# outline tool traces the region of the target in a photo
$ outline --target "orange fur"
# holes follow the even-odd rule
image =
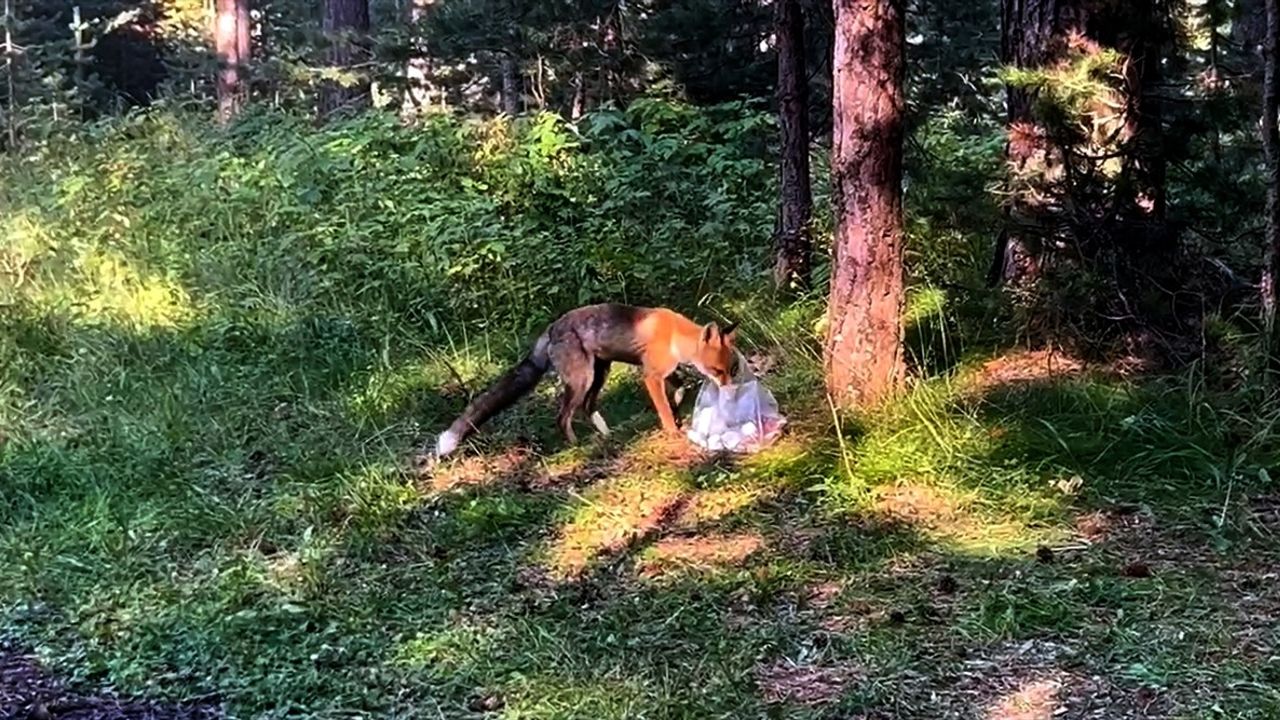
[[[538,339],[528,356],[469,404],[462,414],[438,440],[436,454],[447,455],[481,424],[531,390],[548,370],[553,368],[564,383],[558,419],[559,428],[571,444],[577,440],[571,423],[578,412],[590,417],[600,433],[608,433],[607,426],[595,410],[599,395],[613,361],[640,366],[647,391],[665,432],[679,432],[667,391],[670,375],[682,364],[690,364],[705,376],[722,385],[731,382],[736,332],[733,325],[723,330],[715,323],[701,325],[667,308],[644,308],[613,304],[600,304],[573,309],[551,324]]]

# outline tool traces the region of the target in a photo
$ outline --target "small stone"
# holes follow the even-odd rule
[[[1125,577],[1134,578],[1149,578],[1152,574],[1150,567],[1146,564],[1141,562],[1133,562],[1128,564],[1123,568],[1122,573]]]
[[[938,582],[938,591],[945,594],[952,594],[958,590],[958,583],[954,577],[950,575],[943,575]]]
[[[502,697],[496,694],[486,694],[473,699],[469,704],[468,708],[474,712],[483,712],[490,713],[499,711],[505,707],[505,702]]]

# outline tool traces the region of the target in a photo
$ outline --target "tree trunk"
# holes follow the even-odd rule
[[[323,30],[328,44],[327,59],[329,67],[340,75],[337,79],[323,82],[320,89],[319,112],[321,118],[326,119],[340,112],[367,108],[371,102],[371,85],[366,66],[371,57],[368,38],[370,27],[369,0],[324,0]]]
[[[1162,81],[1161,60],[1165,32],[1163,28],[1164,18],[1161,0],[1112,0],[1112,13],[1103,16],[1102,25],[1120,30],[1112,38],[1108,32],[1097,33],[1105,43],[1114,47],[1125,55],[1124,112],[1125,175],[1133,184],[1132,206],[1128,209],[1133,219],[1148,226],[1147,237],[1163,238],[1160,228],[1166,219],[1166,180],[1167,168],[1163,142],[1162,109],[1157,89]],[[1138,247],[1138,253],[1151,249]]]
[[[1231,26],[1232,41],[1241,46],[1246,56],[1252,59],[1260,59],[1267,34],[1266,10],[1264,0],[1235,0],[1235,11]],[[1248,71],[1257,72],[1256,66],[1249,66]]]
[[[250,21],[248,0],[216,0],[215,46],[218,63],[217,89],[219,122],[226,124],[239,114],[246,102],[248,95],[246,67],[250,57]]]
[[[774,280],[777,287],[805,288],[809,285],[812,256],[812,242],[809,232],[812,203],[809,156],[808,95],[804,31],[804,19],[799,0],[776,0],[775,15],[778,60],[777,73],[777,98],[782,149],[781,164],[779,221],[774,241]]]
[[[573,93],[570,108],[570,118],[575,121],[579,120],[582,116],[584,112],[585,94],[585,79],[581,71],[575,71],[573,82]]]
[[[520,81],[516,59],[510,52],[503,52],[500,59],[501,89],[501,97],[500,97],[502,112],[510,116],[514,116],[518,114],[520,107]]]
[[[406,120],[411,119],[430,107],[431,91],[431,61],[427,49],[420,36],[420,25],[425,19],[434,0],[406,0],[406,21],[410,27],[411,39],[410,56],[406,64],[406,87],[402,103],[402,115]]]
[[[18,150],[18,136],[17,99],[14,60],[16,49],[12,30],[17,21],[14,16],[12,0],[4,0],[4,48],[6,79],[6,110],[5,115],[6,137],[6,150],[16,154]]]
[[[1280,132],[1277,115],[1280,110],[1280,0],[1266,0],[1266,32],[1264,48],[1264,68],[1262,134],[1266,164],[1267,192],[1266,217],[1266,254],[1261,285],[1265,338],[1268,357],[1267,367],[1271,370],[1280,370],[1280,329],[1277,325],[1277,305],[1280,300]]]
[[[1004,209],[1005,227],[998,238],[987,284],[1033,282],[1039,273],[1037,228],[1042,184],[1055,180],[1062,162],[1051,145],[1048,132],[1037,120],[1034,113],[1035,93],[1023,88],[1006,85],[1008,134],[1005,150],[1008,176]],[[1063,40],[1070,32],[1084,32],[1084,14],[1077,11],[1072,0],[1002,0],[1001,61],[1007,67],[1038,68],[1058,59],[1066,49]]]
[[[832,167],[836,227],[825,358],[827,387],[838,406],[873,405],[891,395],[905,378],[902,344],[903,273],[902,160],[904,125],[905,0],[836,0],[836,34],[834,52],[834,144]]]
[[[1004,230],[999,239],[989,278],[992,283],[1033,280],[1040,274],[1047,240],[1057,240],[1064,227],[1085,219],[1079,212],[1094,213],[1093,221],[1115,221],[1132,226],[1126,231],[1109,225],[1110,240],[1131,260],[1151,250],[1150,242],[1162,240],[1166,206],[1165,181],[1166,171],[1161,110],[1158,95],[1167,10],[1161,0],[1002,0],[1002,62],[1007,66],[1035,72],[1050,72],[1065,61],[1110,49],[1122,56],[1121,79],[1104,95],[1091,99],[1090,110],[1080,118],[1055,119],[1047,126],[1033,90],[1011,86],[1007,88],[1007,175]],[[1123,170],[1107,183],[1124,190],[1105,219],[1073,183],[1078,178],[1100,179],[1112,176],[1100,167],[1105,157],[1115,157]],[[1068,163],[1097,162],[1096,167],[1071,170]],[[1101,237],[1098,228],[1084,228],[1083,235]],[[1071,147],[1073,152],[1064,155],[1062,147]]]

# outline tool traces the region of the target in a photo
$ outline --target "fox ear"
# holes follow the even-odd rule
[[[732,343],[736,338],[736,331],[739,325],[736,321],[727,325],[722,331],[722,340],[726,343]]]
[[[705,344],[709,344],[716,338],[720,336],[720,330],[718,326],[715,322],[712,322],[702,327],[701,342]]]

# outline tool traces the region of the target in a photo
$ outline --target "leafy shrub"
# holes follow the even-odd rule
[[[771,123],[767,115],[743,103],[702,110],[661,101],[639,101],[624,111],[602,110],[573,125],[552,114],[482,122],[439,116],[411,128],[379,113],[316,129],[304,118],[268,112],[252,114],[226,132],[181,111],[156,111],[98,125],[33,159],[40,176],[12,165],[1,171],[6,264],[34,280],[20,296],[56,306],[83,321],[172,326],[202,317],[275,326],[311,315],[348,317],[378,327],[390,322],[421,323],[435,335],[463,324],[527,331],[572,305],[605,299],[692,305],[705,291],[759,284],[774,210],[774,175],[765,144]]]

